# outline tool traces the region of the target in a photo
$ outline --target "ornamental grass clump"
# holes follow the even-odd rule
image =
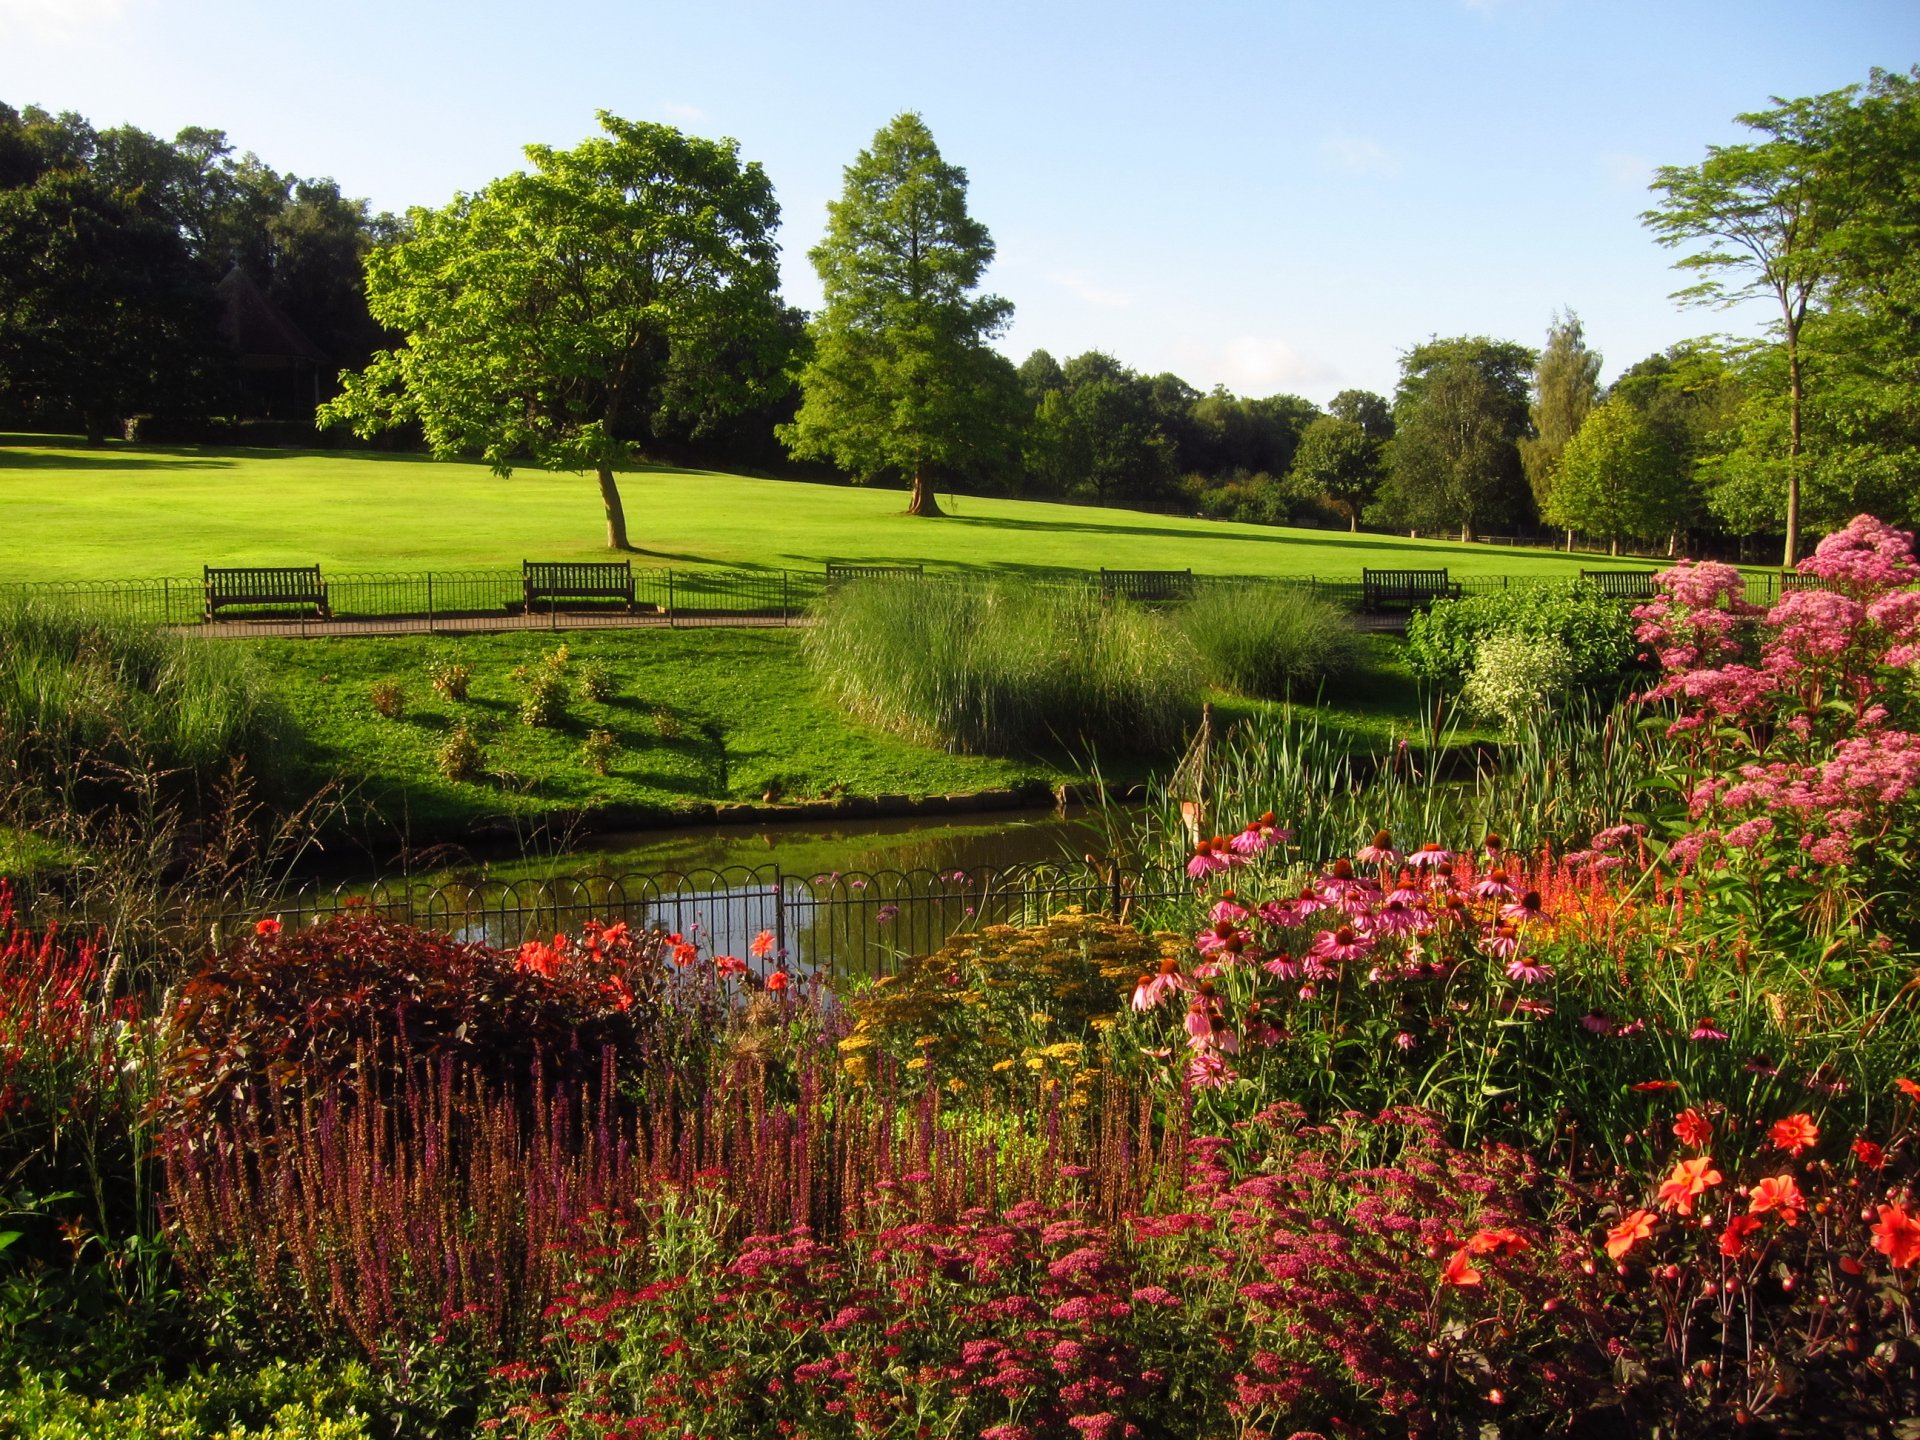
[[[1162,618],[1137,606],[1105,603],[1093,589],[1078,585],[1006,585],[919,580],[862,582],[844,585],[821,602],[804,639],[809,659],[826,690],[854,716],[922,743],[967,752],[1002,754],[1053,748],[1164,752],[1179,744],[1197,713],[1199,671],[1190,649]]]
[[[1300,588],[1273,584],[1210,588],[1177,612],[1176,623],[1198,653],[1209,681],[1219,688],[1253,698],[1310,700],[1323,690],[1335,690],[1359,669],[1362,655],[1360,639],[1344,610]]]

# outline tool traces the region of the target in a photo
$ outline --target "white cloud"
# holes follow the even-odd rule
[[[130,0],[0,0],[0,37],[23,35],[33,40],[50,43],[91,42],[107,38],[106,29],[124,20],[130,8]]]
[[[1322,156],[1333,165],[1353,173],[1383,177],[1391,177],[1400,174],[1400,161],[1385,147],[1372,139],[1337,134],[1323,141],[1320,148]]]
[[[1643,156],[1621,152],[1605,152],[1598,157],[1598,165],[1612,188],[1624,190],[1644,190],[1651,181],[1654,168],[1653,162]]]
[[[1191,336],[1175,343],[1182,374],[1203,388],[1219,382],[1239,394],[1261,396],[1295,388],[1324,385],[1339,379],[1339,372],[1327,362],[1301,355],[1289,342],[1273,337],[1243,335],[1212,343]]]
[[[1083,273],[1076,271],[1061,271],[1050,274],[1049,279],[1085,303],[1102,309],[1123,309],[1132,305],[1134,297],[1130,292],[1101,286],[1089,280]]]

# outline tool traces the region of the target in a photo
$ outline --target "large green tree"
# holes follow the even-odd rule
[[[1763,296],[1776,306],[1786,371],[1784,565],[1793,566],[1799,558],[1806,385],[1803,333],[1812,307],[1832,289],[1842,262],[1836,238],[1849,229],[1865,198],[1858,158],[1847,143],[1856,86],[1812,97],[1777,101],[1774,108],[1735,117],[1763,138],[1754,143],[1711,147],[1698,165],[1661,167],[1652,186],[1662,198],[1642,217],[1662,245],[1689,250],[1675,264],[1701,277],[1676,295],[1682,302],[1725,307]]]
[[[1395,433],[1390,474],[1371,513],[1388,524],[1416,530],[1457,531],[1464,541],[1492,522],[1517,523],[1525,520],[1529,503],[1517,445],[1531,434],[1529,388],[1536,355],[1527,346],[1480,337],[1433,339],[1409,351],[1402,359],[1402,374],[1394,402]]]
[[[1534,396],[1530,411],[1533,434],[1519,441],[1520,459],[1536,504],[1544,510],[1552,489],[1559,457],[1598,400],[1602,357],[1586,346],[1583,327],[1578,315],[1570,310],[1554,315],[1535,373]]]
[[[845,171],[842,198],[829,204],[828,234],[809,254],[823,284],[825,305],[812,327],[813,355],[800,374],[802,401],[793,421],[778,432],[795,457],[830,460],[863,482],[894,473],[910,479],[909,514],[940,515],[934,486],[940,476],[999,471],[1011,466],[1026,405],[1015,367],[987,344],[1010,320],[1012,304],[979,289],[995,252],[989,231],[967,211],[967,173],[943,159],[927,126],[916,113],[896,116]]]
[[[532,170],[510,175],[439,210],[413,210],[407,237],[374,253],[367,269],[372,314],[405,339],[346,380],[342,395],[319,411],[321,424],[346,423],[365,435],[415,420],[437,455],[480,454],[503,476],[517,464],[597,473],[611,549],[631,549],[616,471],[665,405],[685,406],[674,383],[695,383],[717,413],[745,408],[780,383],[786,336],[776,292],[776,202],[761,166],[741,163],[735,143],[688,137],[672,127],[629,121],[601,112],[602,135],[567,151],[528,146]]]
[[[0,311],[0,394],[11,412],[46,422],[78,421],[93,445],[126,416],[189,403],[203,386],[216,352],[213,304],[177,234],[77,169],[48,169],[30,183],[0,190]]]
[[[1686,492],[1674,484],[1676,457],[1658,429],[1625,398],[1613,398],[1591,410],[1560,455],[1555,481],[1542,512],[1551,524],[1605,538],[1616,555],[1622,539],[1648,540],[1671,534],[1686,517]]]
[[[1362,509],[1372,500],[1384,476],[1385,441],[1374,439],[1360,421],[1327,414],[1314,420],[1305,428],[1288,478],[1298,490],[1326,498],[1348,516],[1350,530],[1356,530]]]

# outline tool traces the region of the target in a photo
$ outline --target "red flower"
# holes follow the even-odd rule
[[[1496,1254],[1504,1257],[1517,1254],[1529,1248],[1527,1239],[1516,1231],[1508,1228],[1480,1230],[1469,1239],[1465,1248],[1470,1253],[1476,1255]]]
[[[1894,1085],[1901,1093],[1911,1100],[1920,1101],[1920,1084],[1904,1077],[1895,1079]]]
[[[1872,1228],[1874,1248],[1888,1256],[1894,1268],[1906,1268],[1920,1262],[1920,1224],[1903,1207],[1896,1205],[1878,1206],[1879,1223]]]
[[[1674,1134],[1683,1144],[1696,1148],[1704,1149],[1710,1144],[1712,1137],[1712,1124],[1694,1108],[1688,1107],[1676,1120],[1672,1128]]]
[[[1441,1272],[1440,1278],[1442,1285],[1463,1288],[1478,1286],[1482,1283],[1482,1275],[1471,1263],[1467,1246],[1456,1251]]]
[[[788,974],[784,971],[776,971],[767,976],[765,983],[767,990],[776,992],[785,990],[790,983]]]
[[[516,965],[519,969],[552,979],[560,969],[562,956],[559,948],[537,940],[524,942],[516,954]]]
[[[281,921],[273,916],[258,920],[254,927],[254,933],[260,937],[271,937],[279,934],[282,929]]]
[[[1875,1170],[1883,1168],[1885,1161],[1885,1152],[1880,1144],[1861,1137],[1854,1140],[1850,1148],[1852,1153],[1858,1162],[1867,1168]]]
[[[1608,1232],[1606,1248],[1609,1257],[1618,1260],[1625,1256],[1639,1240],[1649,1238],[1652,1233],[1655,1216],[1653,1212],[1638,1208],[1629,1214],[1623,1221]]]
[[[1674,1208],[1684,1215],[1692,1215],[1694,1198],[1710,1187],[1720,1184],[1723,1177],[1717,1169],[1710,1168],[1712,1163],[1710,1155],[1680,1162],[1659,1188],[1658,1196],[1662,1206]]]
[[[1679,1082],[1671,1080],[1651,1080],[1634,1084],[1630,1088],[1634,1091],[1643,1093],[1664,1091],[1680,1088]]]
[[[764,958],[774,952],[776,941],[773,932],[769,930],[762,930],[753,939],[750,946],[750,953],[757,958]]]
[[[1786,1151],[1796,1158],[1804,1151],[1817,1145],[1819,1141],[1819,1130],[1809,1115],[1800,1113],[1776,1121],[1770,1129],[1770,1140],[1773,1146]]]
[[[1739,1259],[1745,1252],[1745,1240],[1747,1236],[1760,1229],[1763,1223],[1756,1215],[1737,1215],[1732,1217],[1719,1237],[1719,1249],[1724,1257]]]
[[[1757,1215],[1776,1210],[1788,1226],[1797,1225],[1798,1215],[1806,1209],[1806,1203],[1792,1174],[1784,1173],[1780,1175],[1762,1179],[1753,1189],[1750,1196],[1750,1214]]]

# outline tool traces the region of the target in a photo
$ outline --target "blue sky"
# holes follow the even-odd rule
[[[1677,339],[1718,329],[1753,332],[1766,314],[1681,311],[1667,297],[1680,281],[1637,220],[1655,164],[1697,162],[1708,144],[1740,139],[1733,115],[1920,62],[1918,0],[1298,0],[934,5],[860,0],[707,0],[703,3],[333,0],[324,6],[216,0],[0,0],[0,97],[170,134],[185,124],[215,125],[280,169],[335,178],[382,209],[437,203],[523,164],[524,143],[571,144],[592,131],[597,108],[736,140],[769,171],[781,200],[786,293],[803,306],[819,299],[807,258],[846,163],[895,112],[920,110],[949,159],[969,169],[972,207],[999,242],[991,286],[1016,304],[1006,352],[1107,350],[1133,366],[1255,395],[1291,390],[1322,401],[1349,384],[1390,393],[1401,352],[1431,334],[1484,333],[1537,345],[1556,307],[1576,308],[1612,373]]]

